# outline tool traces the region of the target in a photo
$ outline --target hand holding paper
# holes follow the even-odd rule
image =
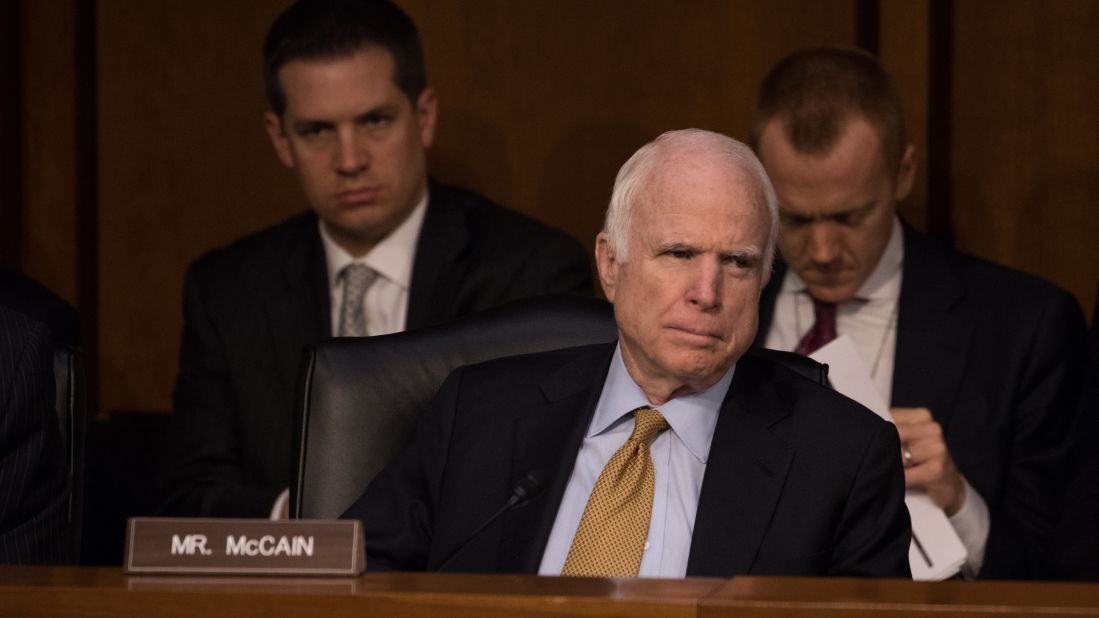
[[[917,580],[942,580],[958,572],[966,558],[967,551],[939,504],[921,488],[925,472],[929,479],[944,480],[944,488],[935,483],[936,489],[944,489],[943,499],[949,498],[949,479],[955,478],[961,484],[961,478],[942,443],[941,428],[930,417],[930,412],[922,408],[907,412],[912,409],[897,408],[908,425],[902,432],[899,420],[897,424],[902,444],[912,452],[911,467],[906,470],[906,484],[909,488],[905,499],[911,518],[914,538],[909,554],[913,578]],[[829,365],[829,380],[835,390],[860,403],[886,420],[894,420],[886,403],[876,388],[849,336],[841,336],[812,354],[810,358]],[[919,470],[919,484],[910,480],[909,471],[919,469],[922,463],[924,468]],[[964,488],[956,493],[958,509],[964,501]],[[940,453],[935,442],[942,445]],[[910,435],[906,442],[905,431]],[[948,467],[951,474],[944,474]]]
[[[941,426],[935,421],[927,408],[897,408],[890,409],[899,434],[902,446],[911,454],[911,459],[905,463],[905,479],[907,487],[923,488],[934,503],[949,516],[955,515],[965,502],[965,485],[944,442]]]

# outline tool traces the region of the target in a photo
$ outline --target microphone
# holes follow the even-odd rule
[[[437,573],[441,571],[474,539],[506,512],[514,508],[525,504],[542,492],[545,485],[545,479],[542,470],[538,469],[529,472],[513,487],[505,503],[449,553],[446,558],[435,570]]]

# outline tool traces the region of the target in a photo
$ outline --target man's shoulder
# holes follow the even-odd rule
[[[0,305],[19,312],[44,324],[51,332],[57,342],[73,345],[77,342],[78,324],[79,320],[75,309],[70,304],[36,281],[18,273],[0,270]]]
[[[8,357],[10,368],[14,367],[16,355],[25,355],[28,349],[34,349],[45,347],[49,340],[49,330],[48,325],[36,316],[25,311],[21,308],[0,303],[0,343],[5,349],[0,354]]]
[[[462,367],[460,371],[463,389],[476,393],[484,390],[487,394],[540,390],[547,387],[552,390],[558,387],[568,389],[576,385],[591,383],[595,374],[605,374],[614,349],[615,342],[585,345],[502,357]]]
[[[243,278],[254,280],[276,273],[287,256],[300,250],[310,242],[320,242],[316,215],[310,211],[298,214],[271,226],[244,236],[226,245],[209,250],[192,262],[189,271],[190,276],[211,285],[223,284],[233,286]]]
[[[1070,294],[1043,278],[950,247],[919,232],[909,229],[905,263],[906,274],[915,269],[930,269],[933,275],[938,268],[958,279],[965,286],[965,299],[970,302],[985,305],[995,304],[999,307],[1039,308],[1053,304],[1069,307],[1078,305]],[[923,259],[929,255],[936,259]]]
[[[752,350],[737,362],[737,371],[745,370],[749,379],[758,383],[757,388],[766,389],[773,402],[793,425],[803,429],[798,432],[811,441],[814,435],[820,436],[836,434],[848,439],[863,440],[867,436],[880,430],[888,422],[857,402],[791,368],[780,362]]]
[[[474,191],[464,188],[432,181],[430,189],[432,207],[455,210],[463,219],[476,245],[487,247],[505,247],[516,248],[529,247],[532,242],[562,242],[579,247],[579,243],[565,232],[512,209],[501,205]]]

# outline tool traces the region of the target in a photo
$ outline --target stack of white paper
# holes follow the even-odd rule
[[[921,490],[907,490],[905,499],[912,521],[913,541],[908,555],[914,580],[942,580],[958,572],[966,557],[966,550],[943,511],[934,505],[928,496]],[[841,336],[813,353],[810,358],[829,365],[829,380],[835,390],[860,403],[886,420],[893,422],[888,405],[877,390],[850,337]]]

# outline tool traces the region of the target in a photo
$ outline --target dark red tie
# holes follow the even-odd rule
[[[836,303],[822,301],[813,298],[815,321],[812,327],[801,340],[794,351],[799,354],[808,356],[818,349],[836,338],[837,334],[836,327]]]

